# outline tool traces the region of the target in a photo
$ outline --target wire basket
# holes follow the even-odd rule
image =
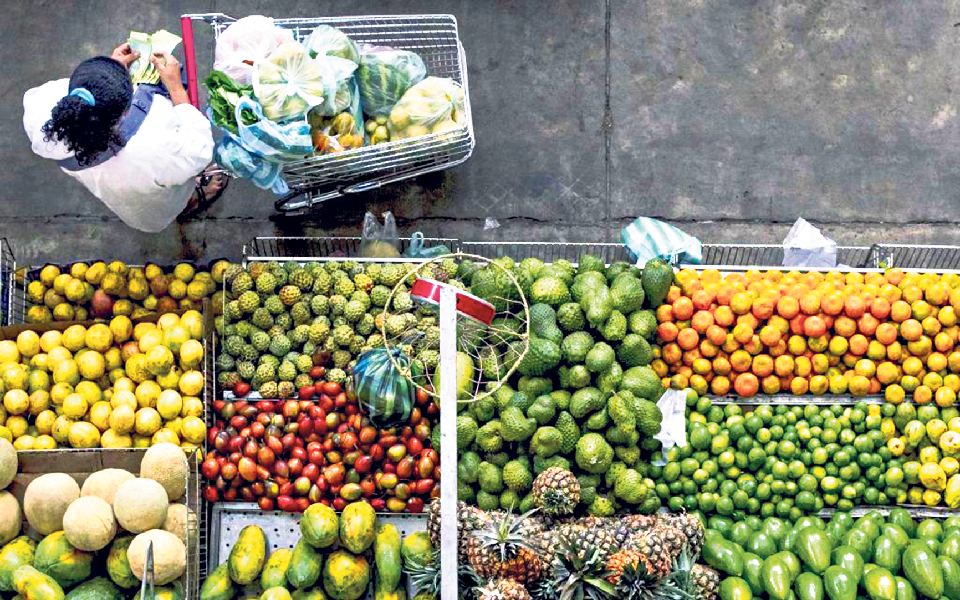
[[[13,316],[11,308],[13,298],[14,282],[14,274],[16,270],[15,258],[10,246],[6,238],[0,238],[0,324],[9,324],[13,323]]]
[[[256,237],[243,246],[244,263],[262,261],[280,261],[301,259],[310,261],[323,260],[342,260],[346,258],[358,262],[420,262],[425,259],[401,257],[397,259],[365,258],[358,256],[362,252],[363,238],[359,237]],[[454,238],[423,238],[424,247],[428,248],[443,244],[453,253],[458,251],[460,242]],[[410,246],[412,238],[399,238],[399,251],[403,255]]]
[[[452,167],[466,161],[472,154],[475,142],[470,106],[465,53],[459,38],[456,18],[451,15],[402,15],[274,19],[275,25],[292,30],[297,40],[304,41],[318,25],[329,25],[342,31],[357,43],[384,46],[415,52],[423,59],[428,75],[453,79],[463,87],[465,101],[465,126],[459,130],[410,138],[287,163],[282,170],[291,192],[276,202],[277,211],[300,212],[322,201],[378,188],[383,185]],[[197,20],[210,24],[216,39],[236,18],[220,13],[185,15],[181,18],[186,58],[186,66],[191,102],[199,108],[199,98],[192,21]]]

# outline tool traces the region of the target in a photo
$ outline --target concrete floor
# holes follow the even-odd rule
[[[779,242],[797,216],[819,223],[841,243],[891,242],[960,244],[960,205],[956,105],[959,2],[908,2],[721,0],[366,0],[311,2],[89,0],[61,3],[16,1],[0,24],[0,43],[8,74],[0,90],[0,153],[8,167],[0,171],[0,236],[8,237],[21,263],[96,257],[163,260],[240,256],[243,243],[256,235],[357,235],[364,211],[393,210],[403,231],[481,240],[618,241],[620,229],[638,214],[664,218],[709,242]],[[259,13],[285,17],[357,14],[448,13],[456,15],[467,56],[477,145],[473,158],[460,167],[372,193],[329,202],[302,218],[277,217],[271,194],[238,180],[215,206],[191,222],[151,235],[130,230],[79,185],[30,152],[20,123],[22,93],[28,88],[69,74],[80,58],[107,53],[132,30],[178,29],[180,13],[219,11],[236,16]],[[211,36],[202,33],[201,75],[209,69]],[[486,218],[498,219],[500,228],[484,230]]]

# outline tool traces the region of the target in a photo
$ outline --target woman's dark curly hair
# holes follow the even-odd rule
[[[45,123],[42,129],[45,141],[54,140],[65,143],[68,149],[74,152],[76,159],[80,165],[87,165],[101,153],[112,147],[119,147],[125,144],[116,127],[129,105],[133,94],[133,88],[129,72],[120,62],[101,55],[82,62],[74,71],[69,82],[69,89],[85,88],[91,92],[96,102],[92,106],[79,97],[69,95],[62,98],[52,110],[50,120]]]

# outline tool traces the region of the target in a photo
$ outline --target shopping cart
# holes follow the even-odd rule
[[[459,39],[456,19],[451,15],[404,15],[400,16],[372,16],[275,19],[275,25],[293,30],[297,39],[303,41],[317,26],[325,24],[341,30],[356,42],[391,47],[416,52],[423,59],[428,75],[450,78],[461,84],[465,98],[465,128],[452,132],[433,134],[369,146],[338,153],[312,157],[286,164],[283,171],[291,192],[276,201],[276,210],[287,213],[299,213],[318,203],[343,196],[372,190],[384,185],[452,167],[466,161],[472,154],[475,142],[470,106],[465,55]],[[212,27],[215,40],[236,18],[220,13],[182,15],[181,19],[189,96],[192,103],[199,108],[199,92],[193,21],[203,21]]]

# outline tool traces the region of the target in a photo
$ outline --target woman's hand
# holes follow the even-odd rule
[[[140,57],[140,53],[137,51],[133,51],[129,43],[124,43],[117,47],[113,50],[110,57],[124,65],[124,67],[129,69],[130,65]]]
[[[159,52],[153,54],[150,59],[152,64],[157,71],[162,82],[170,94],[171,100],[174,105],[182,104],[189,102],[188,96],[182,84],[180,70],[180,63],[174,56],[167,52]]]

